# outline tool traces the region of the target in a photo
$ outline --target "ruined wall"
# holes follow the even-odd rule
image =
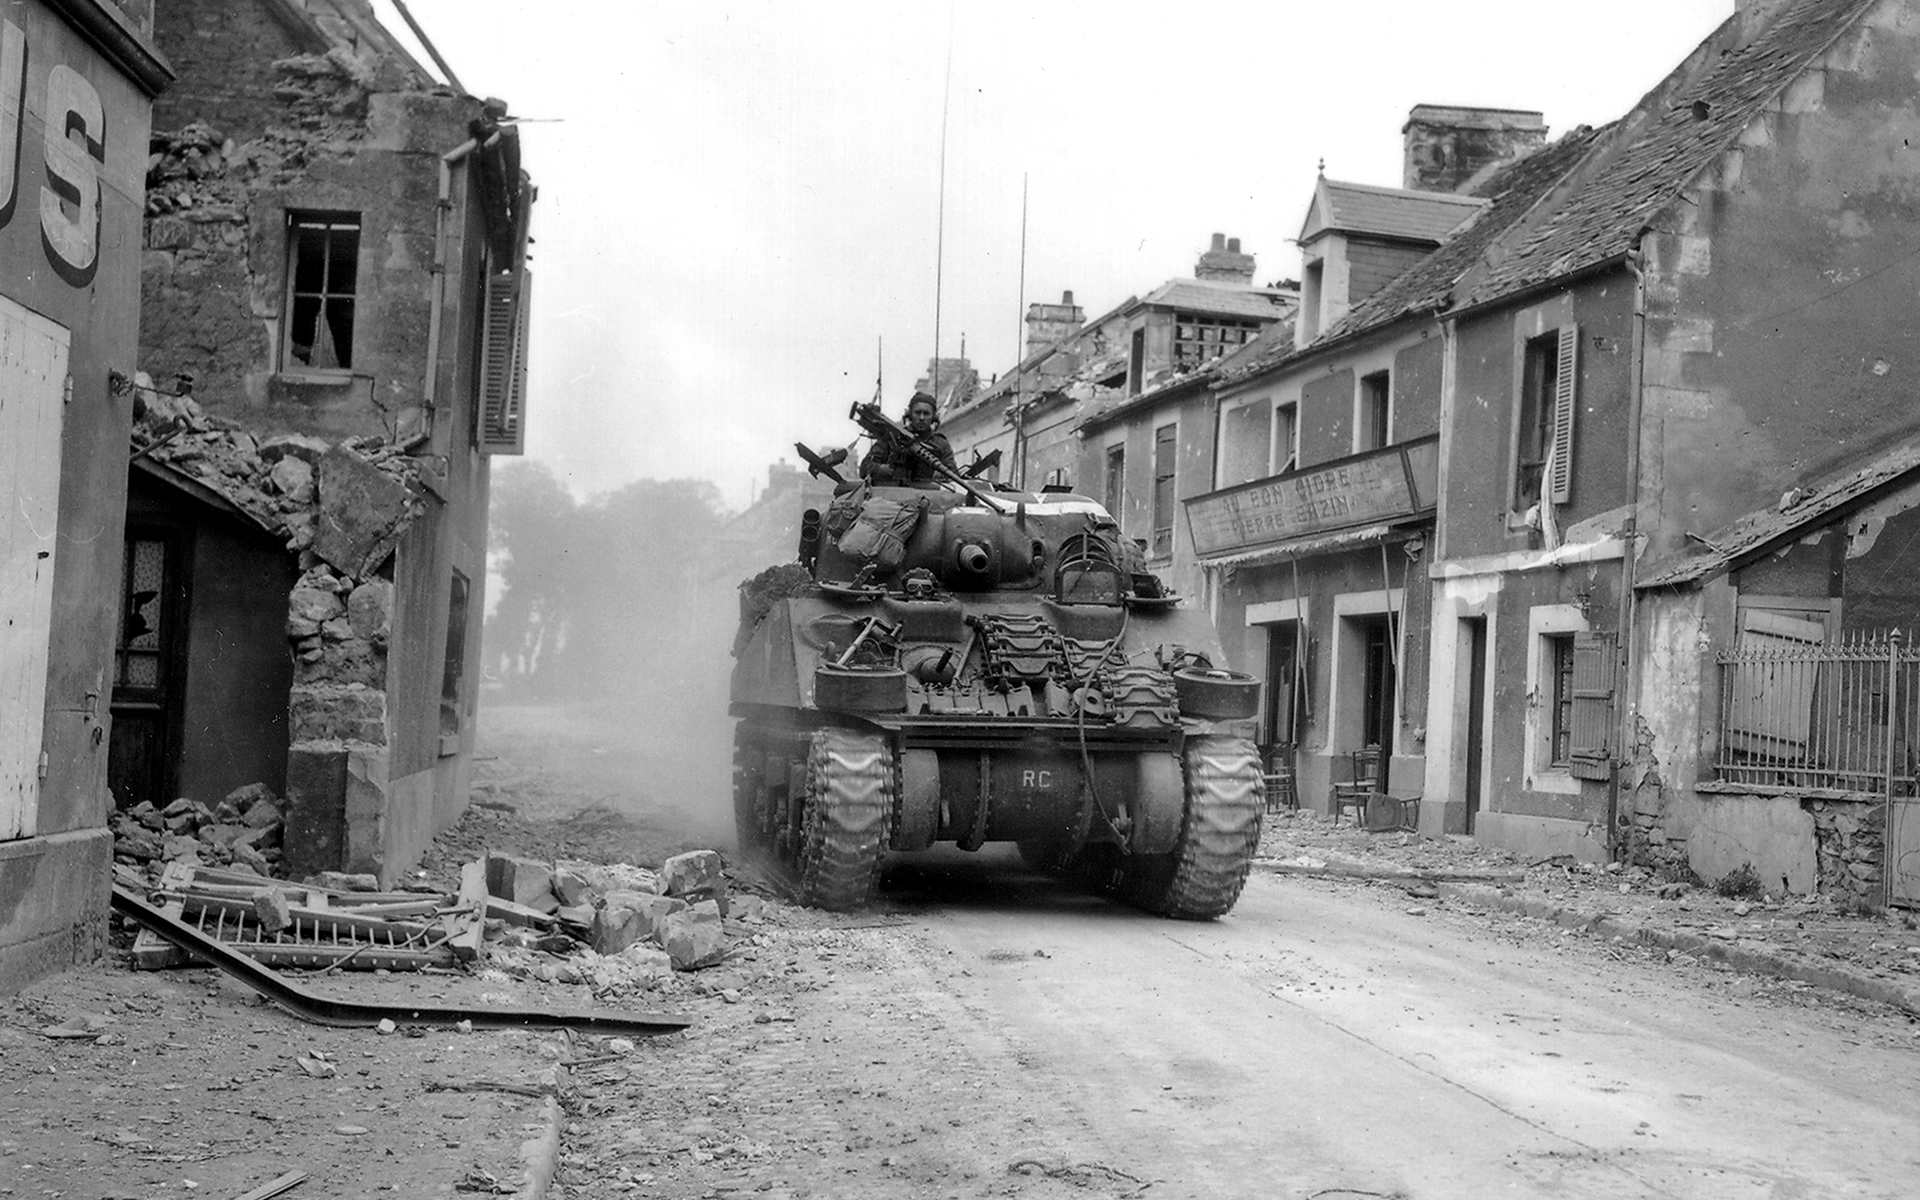
[[[1823,473],[1920,427],[1912,397],[1920,369],[1920,330],[1911,319],[1912,285],[1908,273],[1886,269],[1920,245],[1920,211],[1913,205],[1920,169],[1912,154],[1889,149],[1920,143],[1920,96],[1911,67],[1920,56],[1920,31],[1900,4],[1879,5],[1762,114],[1727,154],[1655,222],[1647,240],[1648,298],[1643,488],[1655,519],[1643,522],[1654,556],[1682,550],[1687,532],[1709,533],[1743,513],[1771,505],[1794,483]]]
[[[191,121],[153,136],[143,263],[142,366],[161,380],[185,371],[211,411],[241,420],[259,432],[301,432],[332,439],[396,432],[418,414],[426,365],[438,186],[437,157],[466,138],[465,122],[479,112],[476,102],[421,92],[376,90],[387,72],[337,51],[278,59],[270,92],[251,96],[253,120],[229,129],[178,104],[173,110]],[[350,372],[326,376],[288,358],[284,347],[290,211],[350,214],[360,220]],[[246,108],[237,93],[214,107],[229,114]]]
[[[1403,130],[1403,188],[1439,192],[1460,192],[1489,169],[1543,146],[1548,131],[1537,111],[1415,105]]]

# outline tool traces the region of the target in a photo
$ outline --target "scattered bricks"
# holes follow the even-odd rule
[[[290,500],[302,504],[311,503],[315,497],[314,474],[312,466],[304,460],[297,457],[288,456],[281,459],[270,469],[269,478],[275,488]]]
[[[270,888],[256,895],[253,900],[254,914],[266,933],[273,934],[289,927],[292,923],[289,900],[286,893],[276,888]]]
[[[347,599],[347,615],[355,636],[385,647],[389,636],[393,589],[392,584],[385,580],[374,579],[363,583],[354,589]]]
[[[754,895],[743,895],[732,899],[726,915],[742,921],[757,921],[765,915],[765,902],[762,897]]]
[[[277,803],[272,799],[262,798],[253,802],[245,811],[242,817],[242,822],[249,827],[257,830],[282,823],[282,817]]]
[[[183,815],[195,813],[199,807],[194,800],[181,796],[161,810],[161,814],[164,818],[171,819]]]
[[[252,827],[242,824],[216,824],[202,830],[200,836],[202,841],[212,846],[221,848],[230,847],[236,839],[250,831]]]
[[[619,953],[634,942],[648,939],[657,940],[664,919],[686,907],[683,901],[650,893],[627,891],[613,891],[605,894],[589,931],[594,949],[603,954]]]
[[[561,906],[553,915],[563,924],[590,931],[596,911],[591,905],[578,905],[576,906]]]
[[[189,861],[198,862],[202,844],[196,839],[177,835],[164,838],[161,843],[162,854],[168,861]]]
[[[164,828],[164,818],[158,810],[149,802],[143,802],[127,812],[129,816],[140,825],[157,832]]]
[[[724,863],[719,853],[709,849],[685,853],[668,858],[659,871],[660,891],[667,895],[685,898],[719,898],[725,896],[727,884],[724,874]]]
[[[670,956],[677,970],[690,970],[716,963],[725,954],[727,946],[722,917],[717,902],[704,900],[687,909],[667,914],[661,922],[657,940]]]
[[[552,869],[548,864],[535,860],[499,854],[489,853],[486,860],[486,875],[488,891],[492,895],[520,905],[533,905],[540,897],[552,895]]]
[[[235,838],[232,845],[236,852],[242,847],[258,851],[281,843],[284,826],[281,822],[277,821],[272,825],[249,827],[247,832]]]
[[[178,815],[165,818],[165,827],[168,832],[174,834],[188,833],[197,828],[199,822],[197,816],[190,811]]]
[[[629,973],[645,977],[664,978],[670,976],[675,965],[672,956],[666,951],[645,943],[628,946],[617,956],[622,968]]]
[[[272,864],[261,851],[241,841],[237,841],[230,846],[231,866],[236,869],[249,870],[264,877],[272,874]]]
[[[115,832],[113,850],[116,858],[124,858],[140,862],[151,862],[164,856],[161,841],[136,825],[130,827],[130,833]]]
[[[334,593],[310,587],[297,587],[289,595],[289,622],[298,621],[319,625],[345,613],[345,607]]]
[[[310,465],[316,462],[329,448],[329,444],[321,439],[299,434],[275,435],[261,440],[258,446],[258,454],[264,460],[276,463],[288,457],[296,458]]]
[[[589,904],[592,890],[591,886],[584,876],[570,868],[556,866],[552,875],[552,890],[565,907],[585,906]]]

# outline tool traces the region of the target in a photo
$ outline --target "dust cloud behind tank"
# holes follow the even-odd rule
[[[1101,505],[1071,493],[1011,491],[936,464],[935,480],[906,486],[867,478],[840,482],[830,501],[801,514],[797,561],[768,568],[742,584],[729,705],[734,718],[734,814],[741,848],[779,870],[799,899],[825,908],[849,908],[871,899],[885,853],[1012,841],[1027,860],[1166,916],[1205,919],[1226,914],[1238,899],[1258,839],[1263,805],[1259,759],[1251,737],[1258,682],[1224,668],[1215,631],[1202,611],[1164,589]],[[854,413],[876,438],[898,437],[872,409]],[[834,464],[802,447],[803,457],[830,475]]]

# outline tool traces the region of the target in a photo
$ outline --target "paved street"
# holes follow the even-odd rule
[[[647,1066],[580,1081],[587,1107],[569,1127],[562,1182],[566,1195],[1103,1196],[1909,1196],[1920,1182],[1920,1153],[1908,1135],[1920,1113],[1915,1041],[1904,1016],[1833,997],[1802,1005],[1800,989],[1561,932],[1537,920],[1469,912],[1353,884],[1255,876],[1234,915],[1214,924],[1167,923],[1064,890],[1006,858],[954,856],[892,870],[887,891],[900,923],[830,932],[828,944],[739,966],[745,995],[690,1036],[651,1044]],[[768,1002],[782,1020],[754,1024]]]

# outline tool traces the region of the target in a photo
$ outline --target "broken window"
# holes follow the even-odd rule
[[[1258,321],[1200,317],[1192,314],[1177,314],[1175,322],[1174,362],[1177,370],[1190,370],[1243,345],[1258,333],[1260,326]]]
[[[1384,447],[1389,443],[1391,414],[1390,380],[1388,371],[1380,371],[1363,376],[1359,382],[1360,396],[1359,417],[1360,435],[1357,450],[1362,451]]]
[[[1171,557],[1173,540],[1173,515],[1175,506],[1176,425],[1166,425],[1155,431],[1152,541],[1150,551],[1153,558]]]
[[[288,296],[286,318],[286,342],[283,369],[291,371],[347,373],[352,368],[356,308],[357,264],[361,227],[357,214],[292,213],[288,217]]]
[[[1146,332],[1143,327],[1132,332],[1127,385],[1128,394],[1132,395],[1137,394],[1143,389],[1145,372]]]
[[[1124,498],[1125,452],[1123,445],[1114,445],[1107,449],[1104,500],[1105,506],[1116,522],[1123,522],[1122,509]]]

